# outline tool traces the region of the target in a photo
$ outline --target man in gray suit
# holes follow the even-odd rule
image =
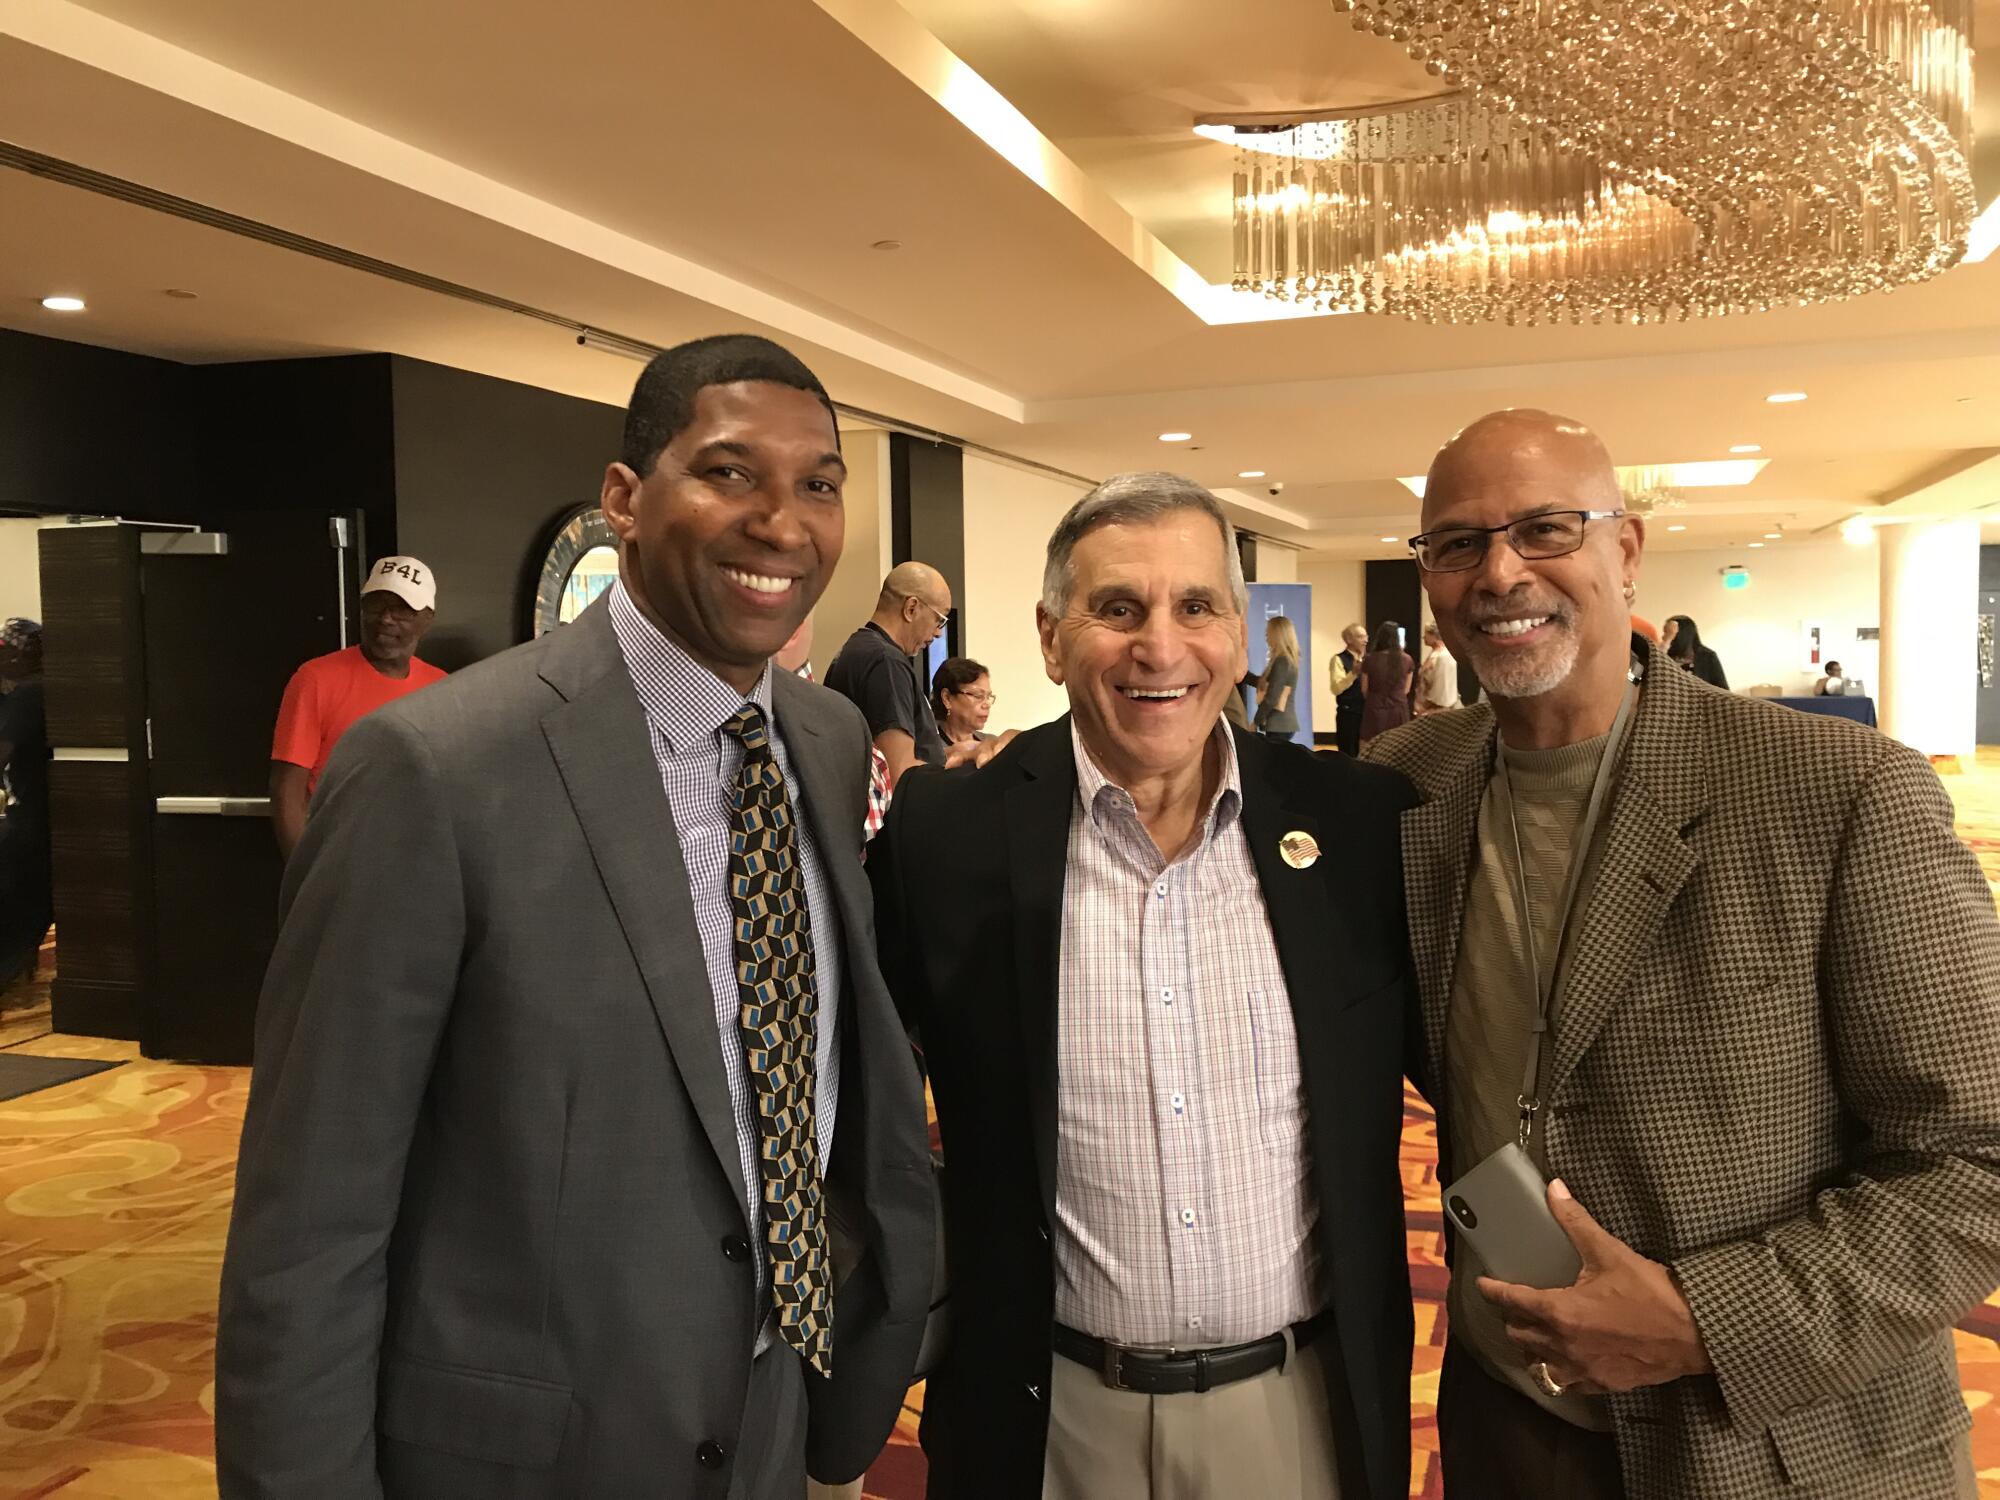
[[[1436,456],[1413,549],[1444,640],[1477,671],[1487,701],[1385,734],[1368,755],[1409,775],[1423,802],[1402,815],[1404,871],[1423,1022],[1422,1073],[1438,1111],[1442,1178],[1449,1184],[1495,1156],[1550,1176],[1547,1205],[1582,1260],[1573,1286],[1541,1289],[1497,1281],[1457,1236],[1438,1424],[1446,1489],[1491,1500],[1971,1500],[1974,1488],[1950,1327],[2000,1282],[2000,930],[1976,857],[1954,836],[1950,803],[1922,756],[1875,731],[1708,688],[1629,630],[1644,524],[1626,512],[1603,444],[1573,420],[1509,410],[1472,423]],[[1446,1187],[1447,1223],[1476,1232],[1481,1206]]]
[[[831,403],[810,371],[768,340],[726,336],[662,353],[639,379],[601,501],[621,549],[619,583],[576,622],[363,719],[337,747],[284,889],[285,926],[266,981],[222,1292],[217,1385],[218,1470],[225,1500],[772,1500],[860,1474],[889,1434],[914,1362],[930,1290],[934,1210],[919,1080],[874,959],[861,857],[869,745],[861,715],[836,695],[768,665],[821,593],[841,551],[843,466]]]

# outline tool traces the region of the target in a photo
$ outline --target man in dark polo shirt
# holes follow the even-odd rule
[[[875,746],[887,761],[892,786],[913,764],[944,765],[947,751],[913,661],[943,630],[953,605],[950,586],[936,569],[917,561],[899,563],[885,579],[872,617],[850,637],[826,672],[825,685],[850,699],[862,710]]]

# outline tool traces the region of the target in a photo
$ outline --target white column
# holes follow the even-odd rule
[[[1973,756],[1976,743],[1976,685],[1980,526],[1975,519],[1879,526],[1881,601],[1878,712],[1883,731],[1929,756]]]

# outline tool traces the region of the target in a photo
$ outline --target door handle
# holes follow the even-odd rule
[[[186,797],[164,796],[156,799],[156,811],[162,815],[196,815],[234,817],[268,817],[271,813],[271,799],[267,797]]]

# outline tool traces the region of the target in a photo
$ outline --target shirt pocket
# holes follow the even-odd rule
[[[1285,992],[1254,988],[1247,993],[1247,1011],[1251,1034],[1255,1105],[1260,1142],[1267,1151],[1288,1151],[1298,1148],[1304,1112],[1302,1068],[1288,998]]]

